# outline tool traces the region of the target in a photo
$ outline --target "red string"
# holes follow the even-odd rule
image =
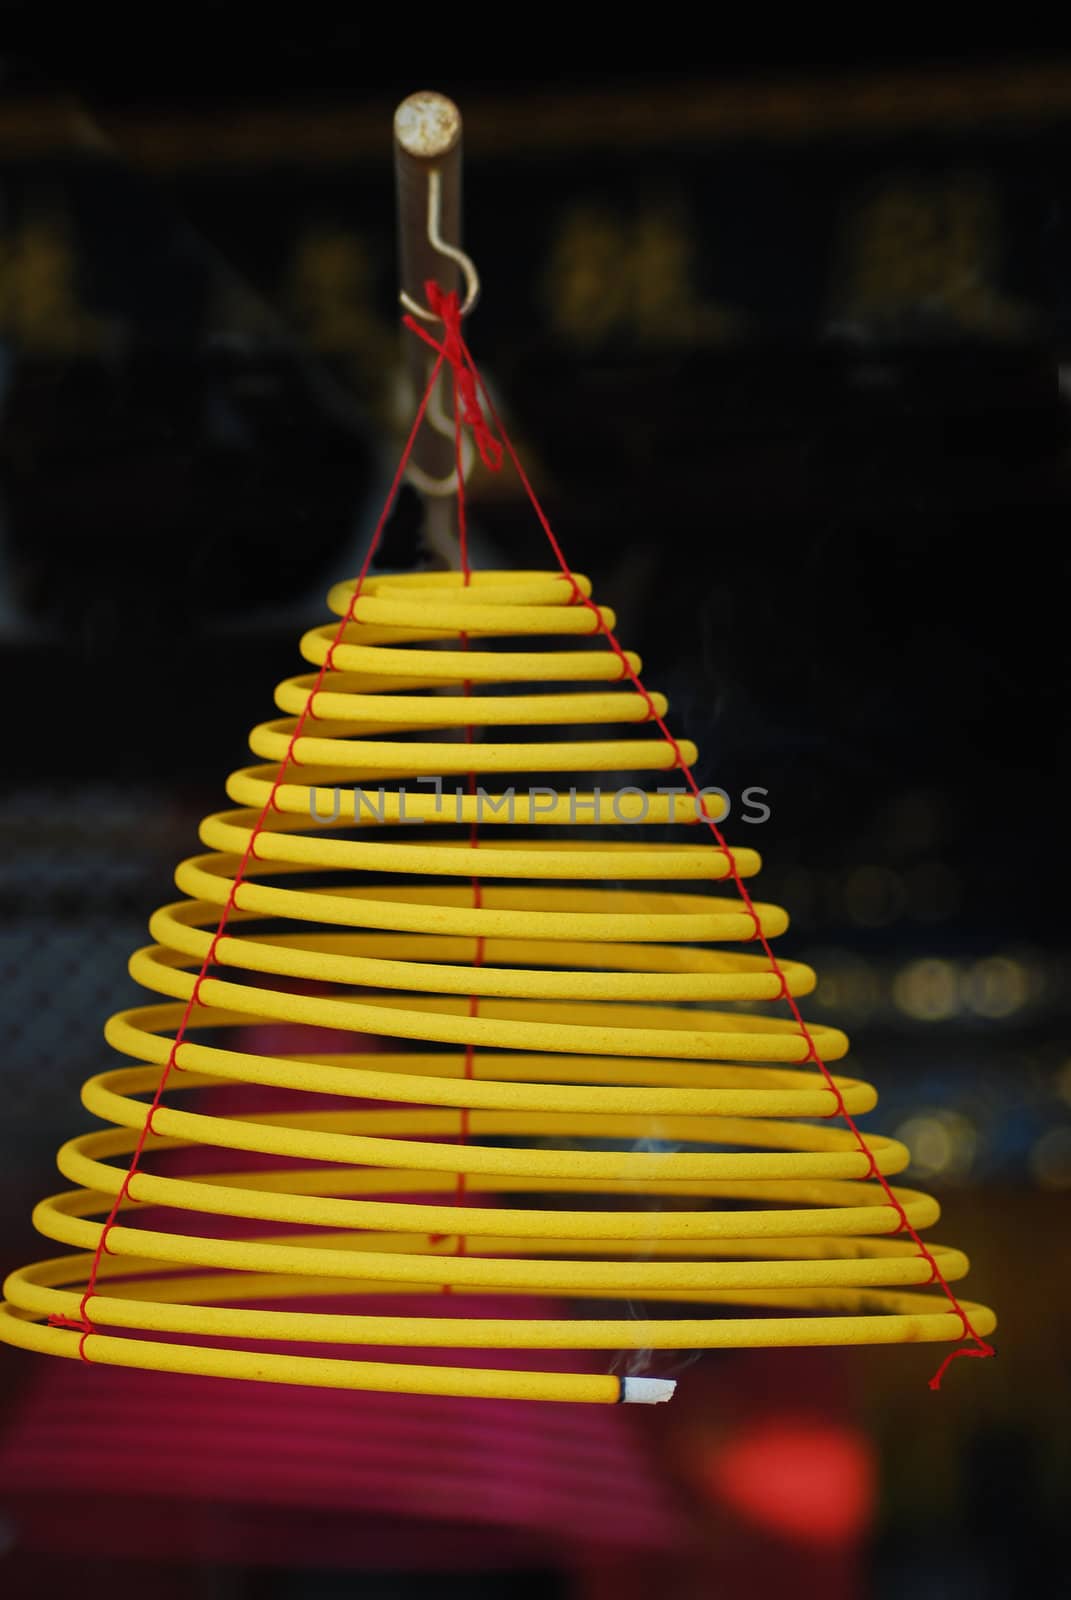
[[[468,423],[478,441],[482,459],[492,472],[502,469],[502,447],[487,427],[476,391],[475,379],[465,366],[460,304],[457,293],[444,295],[433,281],[426,284],[428,303],[441,316],[445,331],[441,348],[441,357],[451,364],[453,377],[454,442],[460,567],[466,589],[472,582],[462,444],[462,417]],[[458,1145],[463,1148],[469,1140],[471,1124],[470,1108],[460,1108]],[[474,1077],[475,1045],[470,1039],[465,1046],[463,1071],[466,1082]],[[467,1174],[460,1169],[456,1177],[455,1204],[462,1208],[467,1202]],[[471,876],[472,906],[478,911],[483,906],[482,887],[479,876]],[[483,966],[485,946],[484,936],[477,934],[472,963],[474,970]],[[477,815],[474,809],[469,838],[470,848],[479,848]],[[459,1225],[455,1255],[466,1254],[467,1236]],[[468,1016],[473,1019],[479,1015],[479,995],[469,995]],[[471,768],[467,776],[467,794],[476,797],[476,772]],[[465,742],[471,746],[475,739],[474,726],[465,726]],[[462,630],[460,637],[463,651],[469,649],[469,634]],[[462,683],[465,696],[472,695],[472,681],[467,679]],[[406,318],[407,324],[425,338],[424,330]],[[451,1294],[451,1284],[443,1284],[443,1294]]]
[[[780,985],[777,998],[786,1000],[807,1050],[800,1063],[812,1063],[819,1069],[834,1099],[835,1110],[829,1116],[838,1116],[846,1123],[868,1165],[865,1180],[876,1179],[899,1222],[892,1233],[907,1233],[930,1270],[930,1282],[938,1284],[961,1323],[963,1340],[972,1339],[976,1349],[958,1348],[947,1357],[929,1384],[937,1390],[948,1366],[959,1355],[986,1357],[996,1354],[992,1346],[977,1333],[930,1250],[925,1245],[882,1172],[862,1132],[845,1105],[841,1091],[820,1054],[768,940],[733,853],[713,818],[707,813],[701,790],[676,740],[596,604],[582,593],[485,385],[458,327],[455,337],[451,330],[441,349],[453,365],[458,350],[472,384],[481,429],[490,434],[479,407],[480,394],[563,573],[573,588],[573,603],[583,604],[595,617],[592,633],[601,632],[622,664],[621,679],[628,678],[646,703],[648,720],[654,722],[674,753],[673,767],[680,771],[696,802],[697,817],[706,823],[727,861],[731,877],[754,927],[750,939],[760,944]]]
[[[86,1340],[95,1330],[88,1313],[88,1303],[94,1294],[103,1255],[108,1251],[107,1240],[125,1199],[135,1200],[130,1187],[152,1129],[153,1118],[173,1070],[182,1070],[176,1056],[186,1034],[194,1008],[204,1006],[199,997],[201,985],[216,959],[217,947],[227,927],[232,911],[239,908],[237,895],[250,859],[256,859],[255,843],[271,810],[279,810],[275,800],[290,765],[301,765],[293,750],[310,715],[315,719],[312,705],[327,673],[332,670],[333,653],[351,622],[355,621],[355,607],[396,496],[446,354],[440,352],[423,395],[380,516],[355,583],[353,594],[298,718],[270,792],[260,812],[243,853],[217,927],[186,1004],[164,1068],[136,1142],[130,1165],[102,1228],[93,1257],[87,1285],[80,1304],[79,1321],[54,1314],[48,1319],[52,1326],[82,1328],[79,1355],[87,1361]]]
[[[995,1356],[997,1352],[992,1345],[977,1336],[971,1328],[965,1315],[959,1310],[965,1326],[971,1337],[977,1340],[977,1348],[971,1348],[965,1345],[961,1345],[952,1350],[943,1360],[934,1376],[928,1382],[928,1388],[937,1392],[948,1369],[956,1359],[961,1357],[980,1358]]]

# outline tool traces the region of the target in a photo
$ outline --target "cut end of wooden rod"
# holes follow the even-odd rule
[[[672,1398],[676,1387],[676,1380],[639,1377],[627,1377],[622,1380],[622,1401],[628,1403],[654,1404],[666,1402]]]
[[[401,149],[411,156],[425,160],[441,158],[455,148],[461,137],[461,115],[456,105],[444,95],[433,91],[421,91],[408,96],[397,108],[394,119],[395,137]]]

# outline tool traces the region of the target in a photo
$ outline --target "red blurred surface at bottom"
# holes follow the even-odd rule
[[[0,1442],[0,1495],[17,1523],[19,1544],[132,1555],[198,1555],[221,1560],[395,1568],[498,1565],[581,1547],[666,1551],[687,1534],[619,1408],[333,1391],[140,1372],[41,1359]],[[466,1298],[465,1315],[555,1316],[546,1299],[526,1304]],[[442,1297],[378,1297],[366,1309],[433,1315],[444,1310]],[[554,1370],[600,1370],[574,1353],[537,1352],[530,1363]],[[460,1352],[466,1364],[517,1366],[524,1353]],[[459,1352],[420,1352],[421,1361],[456,1361]]]
[[[0,1511],[11,1521],[16,1551],[0,1565],[5,1600],[73,1593],[79,1600],[202,1597],[207,1566],[428,1574],[535,1571],[567,1573],[575,1600],[780,1599],[860,1600],[873,1468],[869,1445],[850,1425],[837,1359],[821,1351],[737,1356],[700,1362],[681,1374],[680,1404],[651,1409],[450,1400],[323,1391],[176,1377],[20,1358],[22,1395],[0,1440]],[[561,1365],[596,1365],[600,1358],[568,1357]]]

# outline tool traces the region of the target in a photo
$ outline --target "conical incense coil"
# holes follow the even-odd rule
[[[755,952],[788,925],[780,907],[742,900],[733,878],[758,872],[754,850],[716,847],[698,816],[672,769],[696,750],[662,735],[663,698],[640,691],[602,636],[614,618],[578,601],[591,587],[553,572],[385,576],[336,587],[329,604],[348,623],[315,629],[301,641],[304,658],[324,673],[287,680],[275,695],[284,717],[255,728],[250,748],[265,763],[233,774],[227,792],[237,807],[202,824],[205,854],[181,864],[175,880],[186,898],[157,912],[130,971],[163,1000],[113,1017],[106,1038],[132,1061],[86,1083],[85,1108],[114,1127],[65,1144],[57,1165],[74,1188],[36,1208],[38,1230],[78,1252],[11,1275],[0,1336],[29,1348],[99,1363],[327,1386],[590,1401],[660,1398],[671,1386],[607,1374],[483,1368],[477,1359],[422,1365],[419,1349],[622,1350],[960,1340],[965,1326],[954,1300],[925,1286],[965,1275],[964,1254],[908,1236],[938,1219],[932,1198],[889,1182],[910,1160],[902,1143],[842,1125],[877,1103],[872,1087],[832,1066],[824,1079],[800,1027],[771,1004],[813,990],[810,968]],[[582,1301],[585,1314],[545,1320],[466,1318],[464,1295],[482,1291]],[[317,1312],[318,1298],[449,1291],[442,1317]],[[324,1028],[294,1053],[251,1053],[232,1032],[267,1023]],[[822,1063],[840,1063],[849,1046],[839,1029],[807,1024]],[[152,1094],[173,1063],[136,1171],[126,1179]],[[962,1304],[975,1335],[996,1325],[987,1307]],[[173,1150],[199,1153],[193,1169],[167,1170]],[[213,1114],[209,1089],[230,1086],[227,1115]],[[364,1359],[366,1346],[395,1347],[398,1360]]]

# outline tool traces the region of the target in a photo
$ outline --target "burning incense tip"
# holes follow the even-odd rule
[[[628,1403],[656,1404],[665,1402],[672,1398],[676,1387],[676,1380],[640,1377],[627,1377],[622,1380],[622,1401]]]

